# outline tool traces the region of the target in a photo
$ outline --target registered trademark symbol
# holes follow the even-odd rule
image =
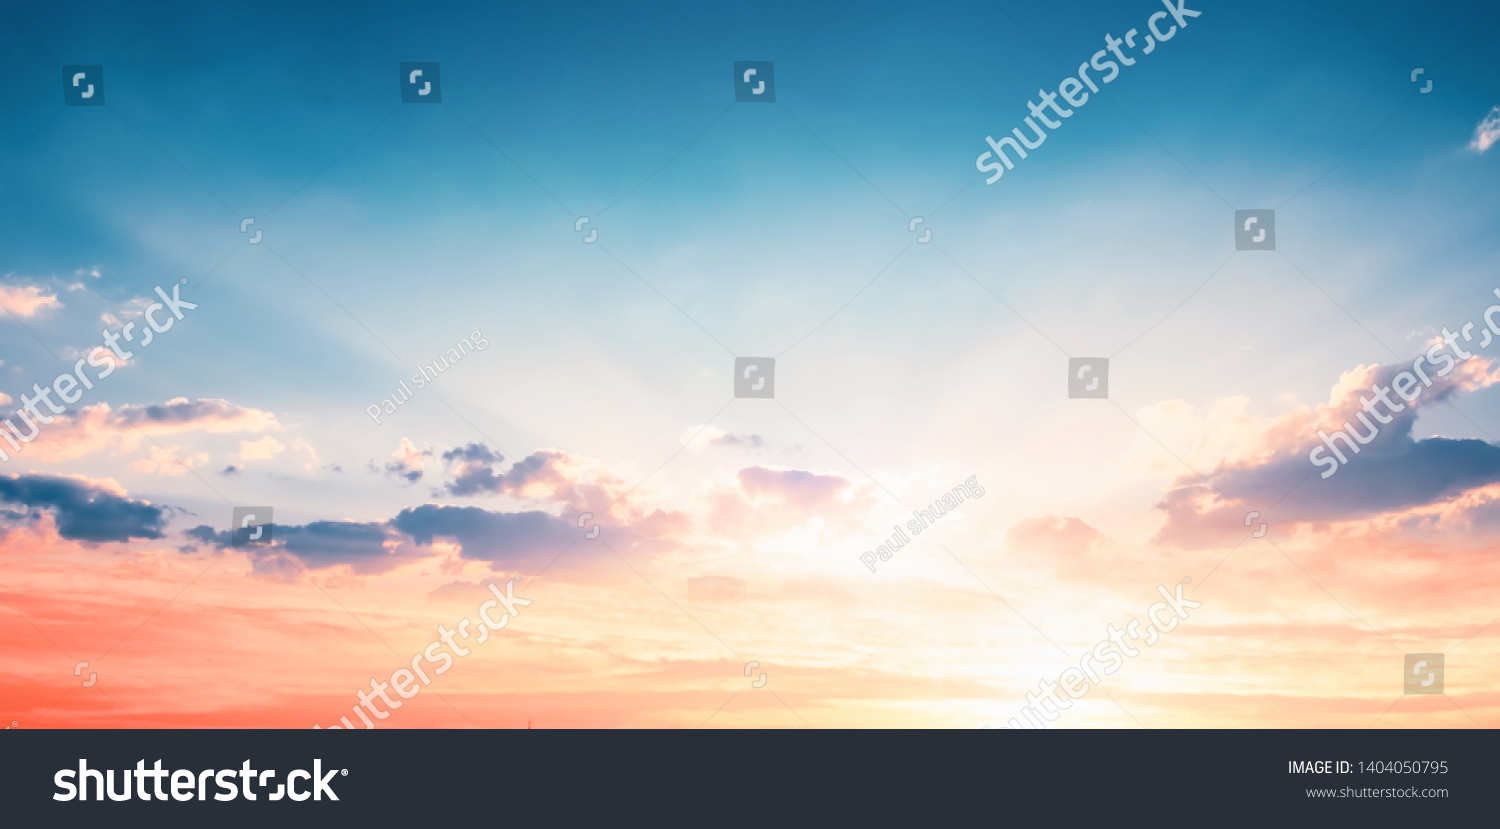
[[[341,769],[341,775],[344,776],[348,776],[348,771],[346,767],[345,769]]]
[[[180,279],[182,285],[183,284],[187,284],[188,280],[185,278]]]
[[[1185,576],[1183,581],[1185,582],[1183,583],[1191,583],[1191,577],[1189,576]]]

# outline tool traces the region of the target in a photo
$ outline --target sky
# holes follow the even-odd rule
[[[173,3],[0,3],[0,412],[24,436],[34,383],[79,395],[26,442],[0,446],[0,718],[17,727],[297,727],[618,727],[1492,727],[1499,724],[1500,366],[1478,343],[1500,290],[1500,9],[1482,2],[1100,2],[519,4],[261,3],[250,9]],[[1360,406],[1438,346],[1474,354],[1383,410]],[[990,184],[989,144],[1046,117],[1046,140]],[[1376,432],[1329,475],[1311,457],[1343,425]],[[1274,210],[1274,249],[1238,249],[1236,211]],[[735,61],[769,61],[772,100],[737,101]],[[403,102],[406,63],[437,64],[437,101]],[[735,359],[774,369],[773,398],[737,396]],[[1107,376],[1107,397],[1069,397],[1074,359]],[[379,689],[436,654],[447,661],[409,696]],[[269,544],[231,535],[236,516],[270,508]],[[74,69],[96,81],[103,105],[67,105]],[[1087,653],[1113,666],[1038,703],[1048,684],[1090,673]],[[1441,694],[1409,686],[1415,660],[1441,674]],[[1160,637],[1107,644],[1134,619]],[[1133,61],[1105,83],[1108,42]]]

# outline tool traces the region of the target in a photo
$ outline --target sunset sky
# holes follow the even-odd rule
[[[1200,608],[1089,691],[1048,727],[1500,727],[1500,344],[1477,347],[1500,284],[1500,8],[1489,2],[1187,4],[1202,13],[1124,70],[993,185],[975,161],[1100,49],[1164,10],[1163,0],[1055,4],[832,2],[598,4],[162,3],[0,4],[0,411],[24,435],[22,397],[81,365],[93,386],[0,466],[0,720],[21,727],[329,727],[403,667],[501,590],[532,601],[376,727],[1002,727],[1048,682],[1179,585]],[[1369,394],[1470,322],[1474,356],[1434,382],[1329,479],[1307,457]],[[774,61],[774,103],[735,102],[734,61]],[[1069,358],[1109,358],[1108,399],[1069,399]],[[1236,250],[1235,210],[1274,209],[1276,250]],[[103,66],[103,106],[64,106],[63,66]],[[734,397],[738,357],[775,358],[774,399]],[[1444,654],[1442,695],[1403,694],[1406,654]],[[440,63],[440,104],[402,103],[403,61]],[[232,545],[234,509],[272,507],[272,545]],[[197,306],[142,346],[157,288]],[[914,536],[905,522],[973,479],[969,497]],[[86,361],[129,324],[138,332],[107,378]],[[873,570],[860,561],[900,529],[908,541]],[[419,389],[413,377],[440,359],[448,367]]]

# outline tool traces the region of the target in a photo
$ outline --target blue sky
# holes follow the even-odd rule
[[[374,5],[266,4],[250,12],[199,6],[7,8],[0,147],[6,191],[0,235],[9,280],[44,280],[98,267],[89,297],[29,326],[53,349],[93,343],[96,313],[184,277],[203,309],[142,372],[125,372],[104,399],[145,404],[176,396],[223,398],[278,413],[331,443],[345,468],[384,454],[391,437],[361,423],[363,407],[475,327],[496,343],[450,390],[481,428],[519,446],[567,445],[649,466],[725,398],[722,364],[736,354],[776,354],[801,339],[779,382],[833,430],[846,421],[863,456],[912,455],[922,421],[900,413],[918,400],[943,399],[959,362],[1032,395],[1051,386],[1063,354],[976,285],[966,270],[1072,355],[1112,353],[1149,329],[1116,364],[1115,386],[1126,401],[1241,393],[1318,400],[1342,369],[1390,357],[1360,326],[1399,350],[1483,304],[1495,262],[1494,157],[1464,151],[1474,125],[1496,101],[1493,37],[1464,44],[1500,18],[1481,4],[1373,5],[1350,19],[1331,4],[1216,5],[1125,73],[997,186],[974,183],[984,135],[1019,125],[1027,99],[1160,6],[1156,5],[858,4],[725,4],[565,9]],[[1230,207],[1280,206],[1281,249],[1359,321],[1357,325],[1279,257],[1236,257],[1178,313],[1152,328],[1231,253]],[[106,63],[108,108],[62,108],[57,98],[57,63]],[[731,105],[730,59],[777,59],[777,105]],[[400,105],[394,68],[400,59],[442,62],[443,106]],[[48,361],[25,330],[4,328],[7,383],[45,374]],[[401,416],[442,444],[474,432],[427,399]],[[909,245],[908,217],[925,215],[943,251]],[[1416,95],[1409,67],[1426,64],[1438,95]],[[604,246],[581,245],[574,217],[590,215]],[[267,245],[245,246],[237,221],[252,216]],[[895,259],[854,305],[816,328]]]

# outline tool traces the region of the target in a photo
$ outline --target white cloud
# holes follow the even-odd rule
[[[1500,106],[1495,106],[1476,127],[1474,137],[1470,144],[1469,148],[1477,152],[1482,153],[1486,151],[1500,139]]]
[[[174,454],[177,447],[172,447],[172,451],[153,445],[149,449],[150,457],[131,462],[130,469],[135,472],[145,474],[152,474],[175,477],[183,475],[190,468],[207,462],[209,456],[203,452],[180,458]]]
[[[678,437],[679,443],[686,445],[689,450],[695,453],[700,453],[709,447],[714,440],[721,438],[727,434],[724,430],[711,425],[700,424],[687,429]]]
[[[267,435],[256,441],[241,441],[239,456],[243,461],[272,459],[287,448],[272,436]]]
[[[402,437],[397,449],[390,455],[404,467],[411,470],[422,471],[424,467],[423,456],[430,453],[417,450],[409,438]]]
[[[291,445],[293,449],[306,453],[308,457],[308,461],[303,466],[308,470],[313,470],[317,468],[319,464],[319,458],[313,446],[306,440],[299,438],[292,441]]]
[[[54,294],[44,294],[39,286],[31,285],[24,286],[8,285],[0,285],[0,308],[23,317],[33,316],[40,310],[60,308],[62,304]]]

